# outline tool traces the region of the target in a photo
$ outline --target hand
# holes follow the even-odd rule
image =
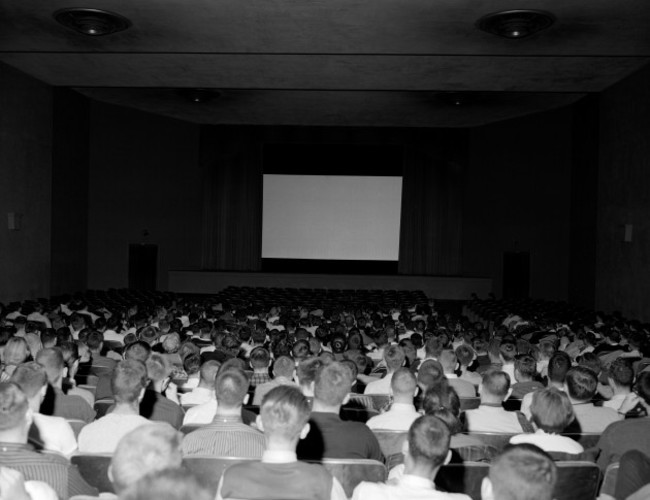
[[[22,474],[18,471],[5,467],[0,467],[0,500],[31,500],[31,498],[25,489],[25,482]]]
[[[629,393],[625,398],[622,404],[618,410],[619,413],[624,415],[632,410],[639,404],[641,400],[639,396],[635,393]]]
[[[176,403],[179,404],[178,391],[178,387],[175,383],[170,381],[166,389],[165,394],[167,398]]]

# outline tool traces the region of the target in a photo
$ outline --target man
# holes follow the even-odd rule
[[[518,399],[522,399],[525,395],[538,389],[542,389],[545,387],[539,382],[534,380],[537,371],[535,359],[529,355],[522,355],[515,358],[514,369],[514,374],[516,382],[512,387],[512,392],[509,398]]]
[[[441,466],[449,459],[450,432],[446,425],[439,419],[433,416],[425,415],[414,421],[408,432],[408,437],[403,446],[404,460],[404,475],[384,483],[361,482],[355,489],[351,499],[359,500],[469,500],[469,496],[463,494],[445,493],[436,490],[433,480]]]
[[[367,383],[364,394],[389,394],[391,386],[391,379],[396,370],[403,366],[405,358],[404,349],[397,345],[389,345],[384,351],[384,359],[387,369],[387,373],[383,378]]]
[[[271,359],[269,351],[263,347],[255,347],[250,353],[249,361],[254,372],[250,380],[251,387],[255,387],[271,381],[271,377],[269,373],[269,368],[271,364]]]
[[[292,358],[285,356],[280,356],[274,361],[273,368],[274,378],[270,381],[257,386],[255,390],[253,402],[254,405],[260,405],[265,394],[278,385],[297,385],[293,381],[293,377],[295,369],[295,363]]]
[[[607,371],[607,376],[608,384],[611,389],[613,394],[611,398],[603,403],[604,406],[618,411],[625,400],[632,391],[632,387],[634,380],[634,371],[631,362],[624,358],[618,358],[612,363]]]
[[[39,410],[46,393],[48,384],[47,374],[42,366],[35,362],[28,362],[17,366],[10,380],[18,385],[27,397],[30,409],[33,415],[33,422],[29,432],[29,442],[40,449],[57,452],[67,457],[71,456],[77,449],[77,441],[70,425],[64,418],[60,417],[40,414]]]
[[[42,454],[35,451],[33,447],[27,444],[29,428],[32,422],[32,418],[27,397],[15,383],[0,383],[0,466],[9,467],[22,473],[25,479],[45,482],[55,490],[60,499],[66,499],[73,495],[96,494],[96,490],[87,484],[81,477],[76,467],[72,466],[67,459],[56,454]]]
[[[483,481],[481,491],[481,500],[549,500],[553,499],[557,476],[556,467],[552,459],[535,445],[521,444],[508,446],[499,456],[492,461],[488,475]]]
[[[596,375],[593,371],[586,367],[578,366],[568,371],[565,382],[565,389],[571,401],[576,418],[567,428],[566,432],[583,433],[602,433],[607,426],[624,418],[624,413],[618,413],[615,409],[604,407],[597,407],[591,402],[597,391],[598,381]]]
[[[448,380],[450,385],[457,393],[459,397],[476,397],[476,391],[474,385],[470,382],[466,380],[458,378],[455,372],[456,366],[458,361],[455,353],[453,350],[445,349],[439,354],[439,361],[442,366],[445,376]]]
[[[349,421],[343,421],[339,416],[341,406],[349,400],[349,389],[352,382],[349,370],[336,361],[322,367],[317,374],[314,389],[314,398],[310,424],[310,433],[298,444],[298,456],[302,459],[319,460],[323,458],[367,458],[379,460],[383,459],[382,453],[376,438],[364,423]]]
[[[242,418],[242,406],[247,393],[249,383],[245,372],[237,368],[228,368],[219,372],[216,379],[215,387],[217,407],[213,422],[187,435],[183,442],[182,447],[184,455],[205,454],[221,456],[260,458],[264,450],[264,437],[261,432],[243,423]]]
[[[650,456],[650,417],[643,417],[623,420],[612,424],[605,429],[601,436],[597,446],[600,450],[598,464],[603,472],[610,463],[618,462],[622,454],[629,450],[638,450]],[[635,385],[636,394],[632,393],[623,404],[622,412],[640,405],[644,407],[648,415],[650,415],[650,372],[641,372]]]
[[[139,405],[148,382],[146,368],[140,361],[126,360],[119,363],[112,374],[112,389],[115,400],[115,406],[112,411],[96,421],[83,427],[79,435],[79,451],[85,453],[113,453],[122,437],[140,426],[151,424],[151,422],[139,414]]]
[[[341,484],[320,464],[311,464],[297,461],[296,449],[298,442],[308,434],[310,409],[308,401],[298,388],[282,385],[273,389],[266,394],[262,403],[258,420],[258,427],[263,430],[266,443],[261,462],[234,465],[228,468],[222,477],[217,492],[217,500],[224,498],[251,499],[259,500],[283,498],[288,500],[310,498],[326,500],[343,500],[347,498]]]
[[[200,376],[198,386],[191,391],[180,396],[180,403],[183,405],[199,405],[211,401],[215,399],[214,390],[214,385],[217,374],[221,365],[217,360],[208,360],[201,365],[200,370]]]
[[[479,408],[471,410],[465,412],[467,427],[468,432],[489,432],[519,434],[527,431],[529,427],[522,427],[522,422],[526,419],[517,412],[510,412],[505,410],[502,405],[509,392],[510,384],[510,377],[504,371],[489,371],[483,377],[481,388],[481,402]]]
[[[303,394],[308,398],[313,398],[316,375],[323,365],[323,360],[317,357],[314,357],[303,361],[296,367],[296,379]]]
[[[564,391],[564,383],[566,375],[571,367],[571,358],[565,353],[560,351],[554,354],[550,359],[547,367],[548,379],[548,386],[557,388]],[[532,416],[530,410],[533,394],[532,392],[525,395],[522,400],[521,407],[521,411],[529,420]]]
[[[145,342],[141,341],[135,341],[125,346],[123,355],[125,360],[136,360],[146,364],[146,362],[151,353],[151,346]],[[106,373],[99,377],[95,393],[96,400],[107,398],[112,398],[111,381],[111,377],[110,373]]]
[[[66,369],[61,351],[57,348],[49,348],[40,350],[36,358],[36,362],[43,366],[47,375],[50,387],[41,408],[41,412],[46,415],[53,415],[69,419],[79,419],[89,423],[95,418],[95,412],[91,406],[81,396],[64,394],[62,390],[62,381]]]
[[[476,387],[480,385],[482,378],[476,371],[471,371],[470,366],[474,364],[475,358],[476,356],[474,351],[470,345],[462,344],[455,349],[456,356],[459,362],[461,375],[460,376],[461,379],[466,380]]]
[[[391,381],[391,386],[393,401],[389,410],[384,413],[371,418],[365,424],[371,429],[376,429],[400,431],[408,431],[412,423],[420,416],[415,407],[413,401],[418,389],[416,376],[407,368],[400,368],[394,374]]]
[[[145,391],[144,396],[140,402],[140,415],[152,421],[160,421],[168,423],[177,429],[181,427],[183,421],[184,413],[181,407],[177,402],[176,386],[169,382],[169,377],[171,372],[171,368],[167,360],[163,355],[156,353],[152,353],[146,361],[147,375],[150,381],[149,387]],[[163,395],[167,389],[167,396]]]
[[[92,359],[92,363],[90,369],[91,373],[97,376],[100,376],[104,374],[111,374],[117,364],[115,360],[104,356],[101,353],[104,346],[104,337],[102,333],[93,330],[88,336],[86,343],[91,353]]]

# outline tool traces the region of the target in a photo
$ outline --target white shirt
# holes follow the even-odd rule
[[[547,452],[562,452],[572,454],[578,454],[583,452],[585,448],[576,441],[568,437],[555,434],[548,433],[539,428],[535,433],[530,434],[521,434],[514,436],[510,439],[510,444],[517,444],[526,443],[535,445]]]
[[[139,415],[129,414],[121,414],[112,412],[85,426],[81,431],[79,435],[79,451],[83,453],[113,453],[122,437],[131,431],[143,425],[151,424],[151,421]]]
[[[180,403],[183,405],[195,404],[198,405],[208,402],[215,398],[214,390],[210,388],[196,387],[190,392],[180,395]]]
[[[364,394],[391,394],[391,382],[393,373],[389,373],[381,379],[368,383],[364,391]]]
[[[627,395],[623,394],[615,394],[609,400],[604,402],[603,405],[604,407],[608,407],[618,411],[623,403]]]
[[[212,399],[212,400],[189,409],[186,413],[183,420],[183,425],[192,424],[207,424],[211,423],[216,413],[217,407],[217,403],[216,399]]]
[[[414,420],[422,415],[416,411],[414,404],[393,403],[390,410],[382,414],[372,417],[365,424],[371,429],[382,429],[398,431],[408,431]]]
[[[69,423],[62,417],[43,415],[39,413],[33,413],[33,419],[34,423],[38,429],[40,438],[43,444],[45,450],[58,452],[69,458],[77,449],[77,441],[75,437],[74,432]]]
[[[479,408],[465,411],[468,432],[488,432],[518,434],[523,430],[517,416],[516,412],[509,412],[500,406],[491,406],[480,404]]]
[[[389,480],[387,483],[361,482],[355,489],[351,500],[471,500],[468,495],[455,493],[447,493],[436,490],[435,486],[432,480],[415,475],[405,474],[401,478]]]

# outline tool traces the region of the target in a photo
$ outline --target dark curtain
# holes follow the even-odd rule
[[[202,126],[200,158],[204,181],[203,190],[203,234],[202,265],[203,269],[233,271],[259,271],[261,267],[262,181],[261,143],[254,130],[241,127]]]
[[[465,131],[450,130],[422,131],[416,140],[410,140],[405,150],[399,262],[398,274],[423,275],[461,275],[462,208],[463,178],[468,159],[468,137]]]

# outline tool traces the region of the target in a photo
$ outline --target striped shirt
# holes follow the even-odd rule
[[[33,480],[45,482],[54,489],[60,499],[63,500],[75,495],[97,495],[97,490],[86,483],[81,476],[76,466],[71,465],[67,459],[57,454],[43,454],[36,452],[31,445],[12,443],[0,443],[0,466],[5,466],[17,470],[23,474],[25,480]]]
[[[265,445],[264,435],[257,430],[244,424],[240,416],[224,416],[216,415],[212,423],[204,426],[192,432],[185,437],[182,443],[182,450],[184,455],[206,454],[217,456],[244,457],[249,458],[261,458]]]

